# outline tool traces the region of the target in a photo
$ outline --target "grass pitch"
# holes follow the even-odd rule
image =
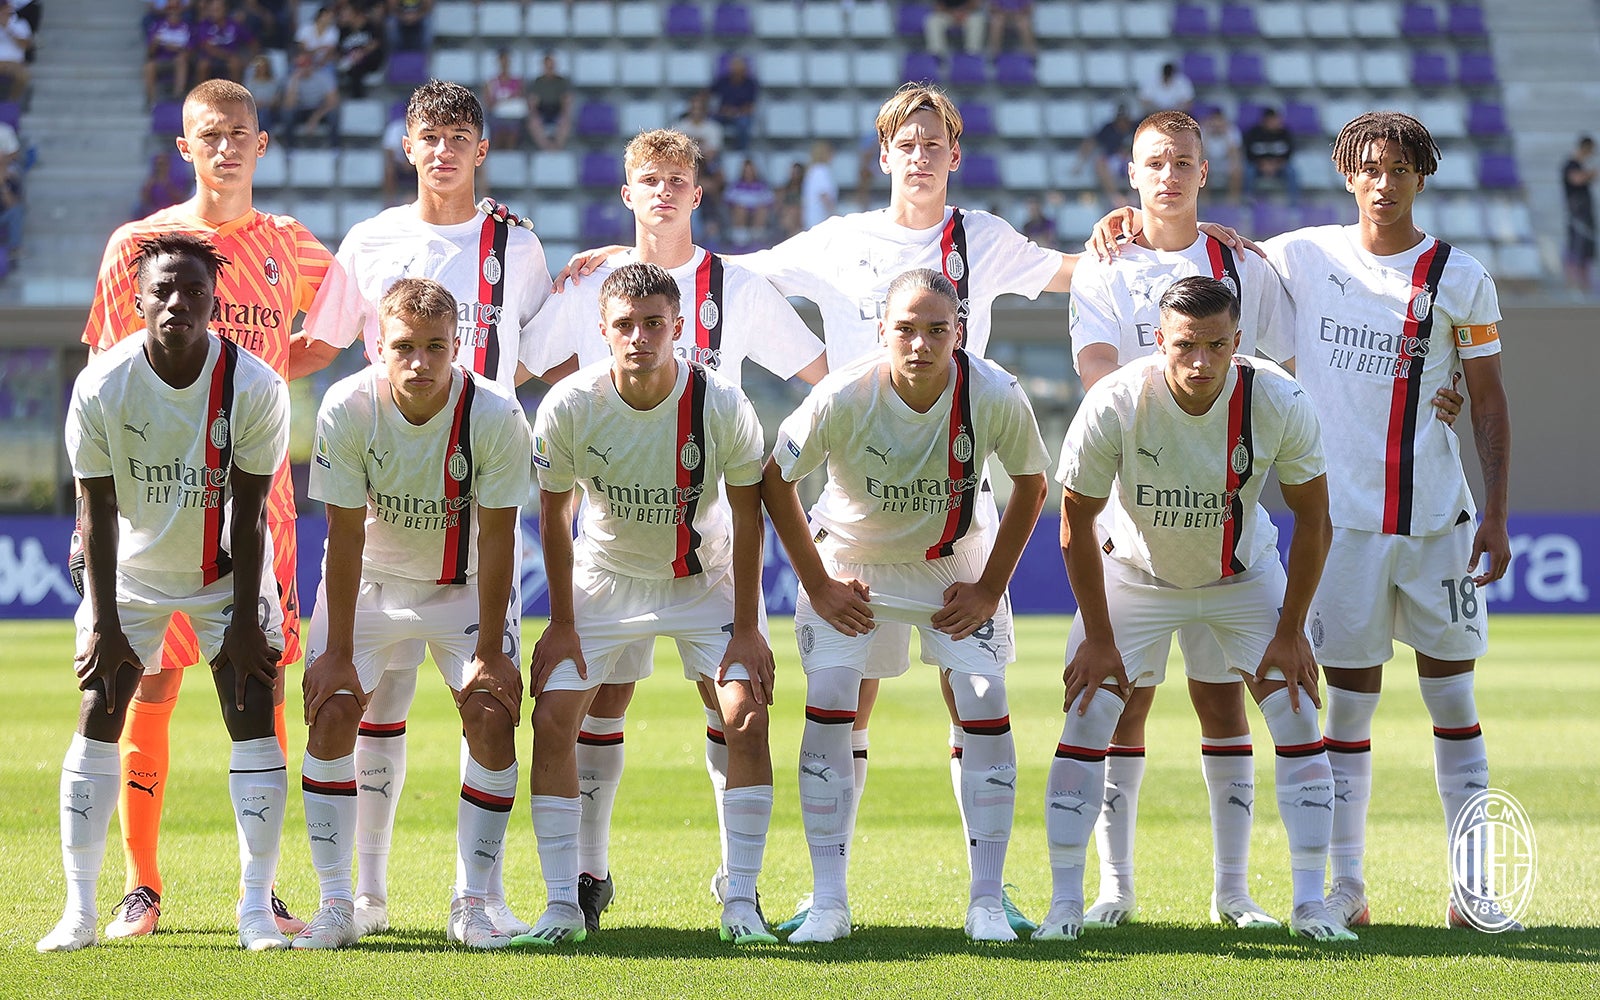
[[[459,727],[442,682],[426,667],[410,726],[410,767],[391,866],[391,931],[343,953],[244,955],[233,944],[236,845],[226,798],[226,743],[208,677],[191,676],[174,717],[172,784],[163,832],[164,910],[158,935],[63,956],[36,956],[32,943],[55,923],[63,895],[56,812],[59,765],[76,717],[69,624],[0,623],[7,698],[0,710],[0,844],[11,869],[8,919],[0,924],[0,997],[203,998],[374,996],[894,997],[1209,997],[1594,996],[1600,993],[1600,782],[1590,761],[1600,729],[1600,677],[1593,660],[1600,620],[1499,616],[1477,690],[1496,785],[1519,797],[1538,834],[1539,880],[1525,934],[1492,936],[1441,929],[1447,891],[1441,814],[1432,779],[1430,732],[1408,657],[1392,663],[1374,734],[1377,795],[1370,814],[1368,873],[1374,919],[1356,944],[1317,948],[1278,932],[1225,931],[1206,926],[1211,850],[1196,725],[1179,684],[1161,692],[1151,719],[1137,849],[1140,923],[1066,944],[972,945],[961,934],[967,873],[944,750],[947,725],[931,667],[884,685],[872,728],[871,769],[851,872],[855,935],[832,946],[774,946],[735,950],[718,942],[707,880],[716,863],[717,833],[702,758],[703,715],[665,646],[629,714],[627,767],[614,824],[612,863],[619,894],[594,940],[550,955],[469,953],[445,943],[444,926],[452,877]],[[1025,911],[1042,916],[1050,890],[1041,807],[1045,774],[1060,730],[1062,618],[1021,618],[1009,689],[1020,767],[1018,814],[1007,874]],[[786,621],[774,627],[780,679],[773,731],[777,800],[762,889],[768,915],[779,920],[810,882],[794,784],[804,687]],[[1270,912],[1288,916],[1287,848],[1271,790],[1271,744],[1255,714],[1259,790],[1251,889]],[[302,915],[314,909],[317,892],[293,779],[278,891]],[[529,919],[543,907],[527,808],[519,803],[508,844],[510,902]],[[123,866],[115,824],[99,895],[103,921],[122,894]],[[291,721],[291,775],[297,772],[305,730]],[[291,677],[290,719],[298,719],[297,671]]]

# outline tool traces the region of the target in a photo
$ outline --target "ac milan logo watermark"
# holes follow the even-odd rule
[[[1521,804],[1506,791],[1491,788],[1476,792],[1461,810],[1450,830],[1449,853],[1453,908],[1478,931],[1496,933],[1520,927],[1519,920],[1529,907],[1537,879],[1537,845],[1531,822]]]

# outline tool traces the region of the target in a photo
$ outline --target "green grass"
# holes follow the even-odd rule
[[[716,830],[701,756],[703,723],[697,699],[663,648],[657,678],[642,686],[628,723],[628,767],[617,808],[611,861],[619,893],[600,936],[554,955],[468,954],[445,943],[443,929],[453,871],[458,725],[442,684],[427,667],[411,723],[411,765],[391,869],[393,932],[339,954],[246,955],[235,949],[231,922],[238,857],[226,797],[226,743],[207,676],[191,676],[173,721],[174,760],[163,842],[166,906],[159,935],[64,956],[37,956],[31,946],[58,917],[62,898],[55,785],[76,712],[69,625],[0,623],[7,698],[0,710],[0,849],[12,870],[9,919],[0,924],[0,997],[178,998],[354,995],[868,997],[1018,996],[1387,997],[1480,993],[1491,996],[1595,996],[1600,988],[1600,853],[1594,848],[1600,793],[1592,756],[1600,725],[1600,672],[1594,669],[1596,618],[1496,618],[1492,654],[1479,668],[1478,693],[1496,784],[1526,805],[1538,835],[1540,879],[1524,935],[1486,936],[1440,929],[1446,887],[1439,803],[1433,787],[1429,730],[1409,662],[1396,660],[1374,734],[1378,795],[1372,809],[1368,869],[1376,925],[1350,946],[1314,948],[1278,932],[1230,932],[1205,927],[1210,845],[1196,724],[1177,684],[1160,693],[1152,720],[1138,836],[1141,923],[1065,945],[971,945],[961,934],[967,872],[948,779],[944,715],[930,667],[884,686],[873,727],[872,768],[851,872],[856,934],[832,947],[771,946],[735,952],[718,942],[706,881],[716,861]],[[1049,898],[1041,793],[1060,723],[1062,619],[1023,618],[1009,683],[1021,773],[1016,831],[1007,870],[1024,910],[1039,916]],[[794,779],[804,688],[786,622],[775,622],[780,675],[773,739],[778,795],[762,890],[768,913],[778,918],[810,884]],[[1271,912],[1286,914],[1289,901],[1285,839],[1268,791],[1255,827],[1251,888]],[[511,827],[509,893],[519,912],[532,917],[544,901],[526,808],[520,802]],[[301,913],[312,910],[316,893],[297,796],[292,790],[279,892]],[[99,891],[103,918],[122,894],[122,857],[113,843]],[[1257,738],[1260,783],[1270,788],[1270,741]],[[303,747],[303,730],[291,725],[291,770]]]

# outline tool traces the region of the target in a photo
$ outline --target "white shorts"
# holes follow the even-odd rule
[[[417,669],[425,652],[430,651],[440,672],[451,689],[459,691],[467,678],[478,642],[479,592],[475,582],[463,585],[442,585],[427,581],[362,581],[358,592],[353,633],[354,663],[363,692],[373,692],[386,669]],[[307,644],[307,664],[327,647],[327,605],[324,581],[319,586]],[[502,648],[515,664],[519,662],[520,618],[515,603],[508,609]]]
[[[202,661],[209,663],[217,656],[233,612],[234,577],[230,574],[185,597],[173,597],[143,584],[134,577],[119,571],[116,575],[116,595],[118,615],[124,634],[147,674],[160,673],[164,639],[173,613],[181,612],[188,617],[195,633]],[[277,585],[272,573],[270,559],[263,570],[258,615],[270,647],[281,652],[285,646],[282,609],[277,598]],[[84,597],[74,617],[77,654],[84,652],[92,632],[93,618],[89,599]]]
[[[993,618],[971,637],[958,641],[932,627],[931,618],[943,605],[943,592],[954,582],[974,582],[980,577],[987,558],[987,547],[977,545],[949,556],[921,562],[882,564],[826,563],[831,577],[860,579],[869,586],[876,627],[865,636],[846,636],[817,615],[803,587],[798,591],[794,621],[804,672],[825,668],[846,667],[864,672],[871,663],[893,663],[892,657],[907,649],[912,628],[921,636],[921,662],[958,672],[987,675],[1004,675],[1005,665],[1015,659],[1009,598],[1002,598]]]
[[[1164,681],[1171,634],[1178,630],[1186,655],[1186,676],[1207,683],[1233,683],[1255,673],[1276,630],[1287,578],[1283,566],[1274,559],[1229,580],[1195,588],[1175,588],[1119,561],[1104,559],[1106,599],[1116,643],[1130,682],[1139,687],[1154,686]],[[1185,641],[1197,625],[1211,634],[1219,656],[1199,655],[1190,661]],[[1081,616],[1075,616],[1065,655],[1069,662],[1083,641]]]
[[[705,574],[677,579],[633,579],[582,565],[574,569],[574,612],[588,677],[579,677],[574,662],[564,661],[551,672],[544,690],[589,690],[614,680],[610,673],[620,660],[636,667],[642,639],[647,650],[657,636],[671,637],[676,643],[687,679],[716,678],[731,635],[735,601],[734,581],[731,567],[714,577]],[[725,676],[733,681],[750,679],[743,665],[733,664]],[[764,636],[768,633],[764,602],[759,609],[759,626]]]
[[[1394,655],[1393,639],[1403,642],[1425,655],[1446,661],[1473,660],[1486,654],[1488,625],[1484,597],[1472,582],[1469,564],[1476,525],[1469,519],[1443,535],[1401,536],[1336,527],[1318,592],[1312,602],[1310,628],[1318,663],[1335,668],[1366,668],[1384,663]]]

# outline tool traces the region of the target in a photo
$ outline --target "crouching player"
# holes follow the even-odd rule
[[[1234,354],[1240,341],[1238,300],[1222,281],[1193,275],[1173,283],[1161,299],[1156,353],[1107,375],[1088,393],[1065,438],[1058,480],[1064,487],[1061,543],[1068,576],[1079,606],[1067,647],[1065,724],[1049,777],[1044,807],[1053,881],[1052,906],[1034,939],[1075,939],[1083,927],[1083,880],[1086,849],[1102,796],[1107,746],[1135,682],[1147,674],[1161,679],[1172,632],[1196,622],[1208,625],[1222,648],[1227,669],[1241,674],[1276,743],[1276,794],[1290,849],[1293,892],[1292,933],[1315,940],[1354,940],[1323,904],[1322,887],[1332,823],[1333,779],[1316,717],[1317,669],[1305,631],[1309,603],[1318,583],[1331,536],[1321,435],[1312,406],[1292,378],[1268,361]],[[1274,466],[1294,522],[1286,575],[1275,550],[1276,530],[1257,500]],[[1096,537],[1095,516],[1110,508],[1108,537]],[[1218,684],[1228,677],[1196,678]]]
[[[54,930],[36,944],[40,952],[71,951],[97,943],[96,887],[121,779],[117,740],[142,671],[159,669],[164,632],[176,612],[187,615],[212,670],[230,740],[229,787],[240,845],[243,889],[238,914],[239,945],[253,951],[288,947],[269,907],[287,793],[284,755],[274,735],[273,691],[284,639],[264,513],[272,478],[287,451],[289,406],[285,385],[262,360],[209,332],[217,275],[226,263],[205,240],[173,232],[145,240],[135,263],[139,292],[136,308],[146,328],[96,356],[75,382],[66,427],[66,445],[84,503],[86,596],[77,613],[76,671],[83,694],[78,728],[62,765],[61,834],[68,896],[64,914]]]
[[[521,705],[522,680],[517,664],[521,620],[512,601],[513,552],[519,509],[530,489],[531,434],[522,410],[507,388],[457,366],[456,301],[443,286],[429,279],[409,278],[396,281],[379,302],[380,343],[375,364],[331,387],[319,412],[309,494],[327,505],[328,542],[308,647],[310,651],[303,686],[309,733],[301,786],[312,859],[321,886],[321,908],[292,944],[299,949],[344,947],[358,940],[352,891],[352,863],[357,817],[355,745],[365,702],[397,651],[409,649],[419,658],[425,642],[454,694],[470,756],[459,791],[456,878],[447,931],[448,939],[479,950],[506,946],[511,937],[496,929],[485,909],[492,870],[501,852],[517,783],[514,736]]]
[[[949,280],[932,269],[914,269],[889,283],[879,349],[824,379],[782,426],[762,483],[764,500],[801,583],[795,623],[808,690],[799,772],[802,813],[814,876],[812,907],[789,941],[826,943],[852,931],[846,884],[850,823],[857,789],[850,742],[863,668],[876,622],[897,621],[919,629],[924,661],[937,666],[950,683],[964,736],[959,789],[969,838],[971,877],[965,932],[977,940],[1016,940],[1002,907],[1002,870],[1013,823],[1016,770],[1004,681],[1005,665],[1014,658],[1007,585],[1044,504],[1048,458],[1028,400],[1015,379],[998,367],[958,349],[963,335],[958,294]],[[991,504],[978,502],[984,462],[995,454],[1014,482],[1011,500],[995,528]],[[829,480],[808,525],[794,483],[826,462]]]
[[[579,792],[576,750],[581,721],[612,666],[630,645],[662,635],[675,638],[688,679],[713,682],[729,754],[723,816],[728,880],[721,919],[721,937],[736,943],[774,942],[756,908],[756,887],[771,817],[773,788],[767,726],[774,671],[762,600],[761,466],[764,438],[753,407],[739,390],[673,352],[683,328],[678,283],[656,264],[628,264],[613,271],[600,286],[600,332],[610,349],[610,359],[581,369],[552,387],[535,416],[535,457],[541,489],[541,535],[551,602],[551,622],[535,648],[530,678],[536,695],[531,783],[534,827],[550,904],[531,932],[513,943],[535,947],[585,939],[587,932],[578,889]],[[569,530],[580,483],[587,508],[576,547]]]

